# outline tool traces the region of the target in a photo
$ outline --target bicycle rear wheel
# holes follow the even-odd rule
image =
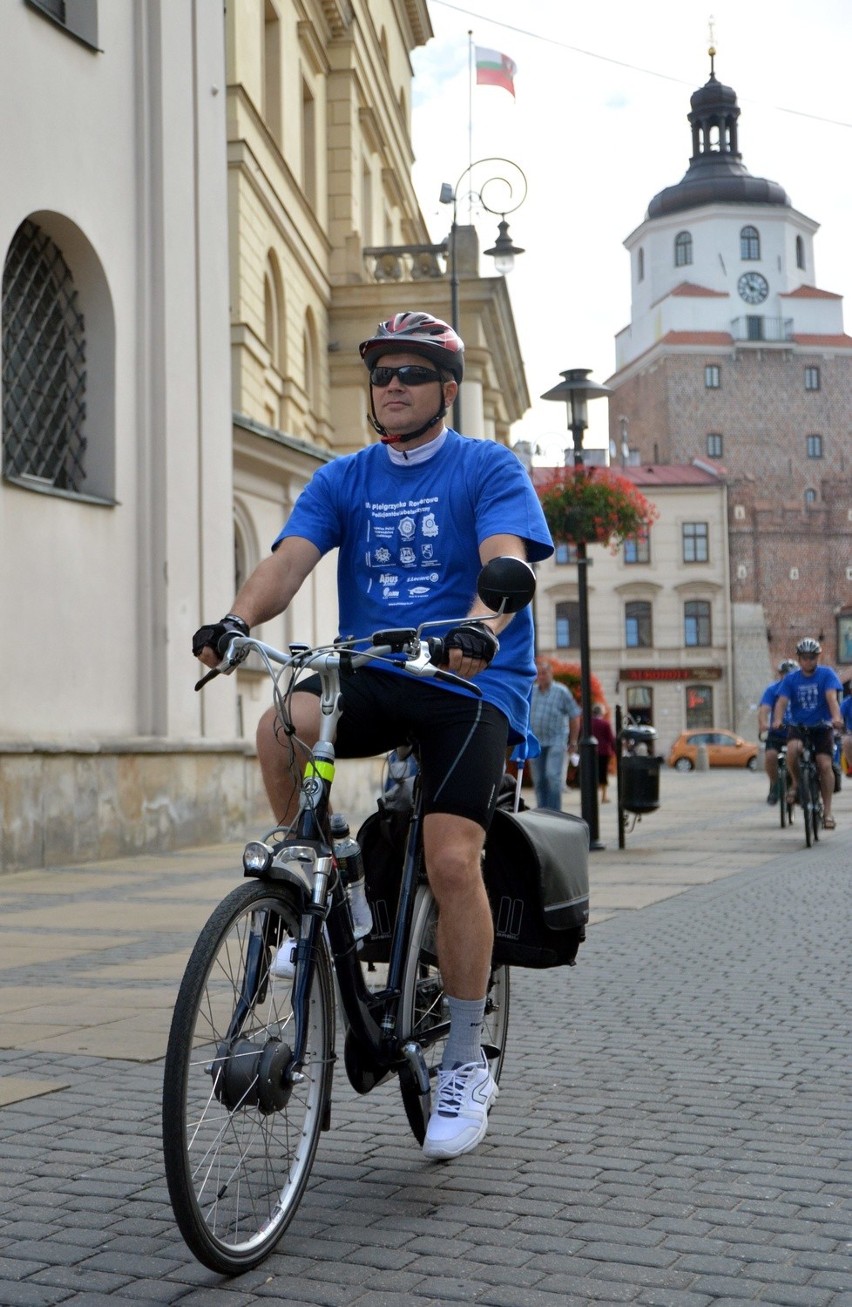
[[[788,803],[788,791],[786,766],[779,765],[777,783],[777,790],[780,824],[782,830],[786,826],[789,820]]]
[[[449,1022],[443,984],[437,962],[437,906],[428,885],[418,889],[414,910],[409,952],[403,976],[400,1010],[400,1027],[403,1037],[421,1044],[431,1084],[435,1081],[449,1030]],[[510,983],[508,966],[493,968],[489,979],[482,1042],[488,1054],[494,1079],[499,1081],[503,1063],[508,1028]],[[407,1118],[418,1143],[423,1143],[431,1109],[431,1094],[422,1094],[409,1068],[404,1066],[400,1073],[400,1087]]]
[[[269,961],[286,936],[299,937],[299,898],[291,887],[254,882],[240,885],[219,905],[203,929],[190,958],[176,1002],[165,1062],[163,1096],[163,1147],[168,1188],[177,1224],[192,1253],[205,1265],[224,1274],[237,1274],[257,1266],[278,1242],[297,1209],[311,1171],[320,1132],[327,1123],[331,1086],[334,1008],[330,963],[325,942],[321,935],[309,1005],[307,1049],[300,1082],[292,1085],[284,1079],[293,1037],[292,980],[270,976]]]

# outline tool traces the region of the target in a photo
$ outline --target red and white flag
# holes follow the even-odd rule
[[[476,46],[475,51],[476,73],[476,84],[481,85],[489,85],[501,87],[505,89],[515,96],[514,77],[517,71],[517,67],[513,60],[506,55],[494,50]]]

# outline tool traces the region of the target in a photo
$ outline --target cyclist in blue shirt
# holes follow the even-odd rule
[[[772,715],[784,677],[790,672],[797,670],[798,664],[793,659],[784,659],[778,666],[779,678],[767,687],[760,701],[758,709],[758,726],[759,738],[765,738],[764,768],[770,783],[767,803],[773,805],[778,803],[778,760],[779,750],[787,744],[788,726],[786,721],[778,731],[772,729]]]
[[[843,721],[842,754],[847,766],[847,773],[852,773],[852,682],[846,681],[843,686],[845,696],[840,703],[840,710]]]
[[[781,729],[788,706],[790,723],[787,757],[794,793],[799,781],[799,758],[801,751],[801,735],[797,728],[805,726],[812,729],[821,792],[823,800],[825,829],[835,829],[836,822],[830,811],[834,788],[833,754],[834,750],[834,729],[842,729],[843,723],[838,702],[838,694],[842,688],[840,680],[833,668],[817,664],[822,648],[816,639],[807,636],[799,642],[796,650],[799,669],[788,674],[781,683],[773,714],[773,729]]]
[[[468,439],[445,426],[444,419],[463,379],[465,346],[452,327],[424,312],[402,312],[382,324],[359,348],[370,380],[370,421],[382,441],[322,465],[299,497],[268,558],[262,561],[240,590],[227,617],[195,634],[194,653],[208,666],[215,666],[218,632],[232,629],[243,633],[285,611],[324,553],[338,548],[339,635],[362,637],[388,627],[415,627],[425,621],[461,617],[444,632],[448,668],[465,679],[475,677],[483,697],[444,682],[415,680],[401,671],[365,667],[344,677],[336,750],[339,757],[366,757],[388,752],[412,736],[419,742],[424,814],[423,840],[429,881],[439,907],[438,953],[451,1024],[423,1150],[428,1158],[452,1158],[474,1149],[486,1133],[488,1110],[498,1091],[480,1041],[493,943],[492,917],[480,867],[481,853],[503,775],[507,743],[526,741],[529,729],[529,700],[535,672],[531,610],[497,617],[476,598],[476,577],[483,563],[508,554],[534,563],[554,552],[541,507],[525,468],[510,450],[490,440]],[[296,736],[283,732],[271,709],[258,728],[258,756],[276,821],[290,822],[297,802],[291,775],[294,756],[302,763],[319,734],[319,677],[300,682],[289,703]]]

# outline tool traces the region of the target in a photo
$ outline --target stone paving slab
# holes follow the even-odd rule
[[[394,1082],[360,1098],[336,1075],[332,1115],[303,1204],[278,1251],[259,1270],[229,1282],[197,1265],[176,1233],[165,1190],[159,1136],[162,1051],[176,985],[201,920],[237,879],[239,847],[227,846],[0,878],[0,956],[15,963],[0,969],[0,1303],[245,1305],[274,1301],[327,1307],[435,1307],[461,1301],[489,1307],[557,1307],[585,1301],[691,1307],[748,1301],[796,1307],[852,1307],[849,1200],[852,1189],[850,1062],[852,1043],[852,784],[837,797],[838,829],[806,852],[801,830],[781,831],[759,775],[663,772],[660,810],[643,819],[618,851],[614,803],[601,809],[602,850],[591,855],[593,922],[576,968],[512,973],[512,1011],[505,1071],[487,1138],[474,1154],[442,1166],[425,1162],[408,1130]]]

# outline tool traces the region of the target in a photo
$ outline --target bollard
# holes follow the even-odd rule
[[[709,759],[706,745],[701,744],[697,746],[696,752],[695,769],[698,771],[709,771]]]

